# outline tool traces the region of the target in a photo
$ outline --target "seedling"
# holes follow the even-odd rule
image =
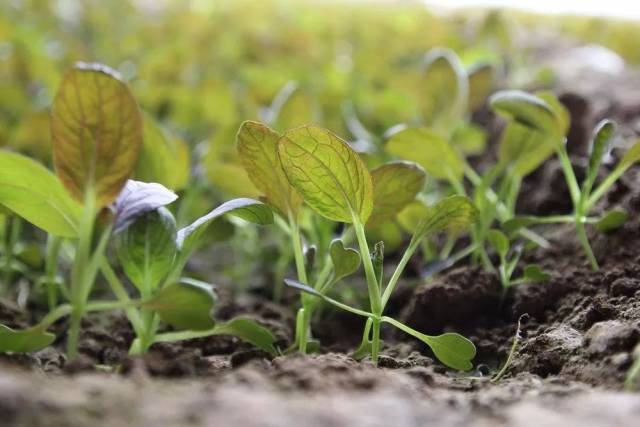
[[[505,234],[498,230],[493,229],[488,232],[487,237],[489,242],[496,252],[499,258],[499,264],[498,268],[499,276],[503,289],[503,299],[510,286],[531,282],[549,282],[550,276],[542,271],[538,265],[532,264],[525,266],[522,277],[515,279],[512,278],[522,254],[522,244],[511,248],[509,240]]]
[[[175,200],[176,196],[159,184],[148,184],[127,180],[135,167],[142,137],[141,118],[137,105],[127,87],[111,69],[98,64],[80,64],[65,76],[52,108],[51,129],[54,142],[54,160],[57,176],[35,161],[21,155],[5,151],[0,152],[0,203],[7,209],[48,233],[47,280],[53,280],[61,239],[66,239],[73,262],[69,285],[60,282],[59,291],[70,302],[55,307],[36,326],[20,331],[0,326],[0,352],[24,352],[37,350],[52,343],[55,337],[45,330],[63,316],[71,315],[71,324],[67,339],[67,353],[70,360],[76,356],[81,319],[86,312],[122,309],[126,311],[138,337],[132,347],[132,353],[144,352],[152,343],[228,332],[252,342],[272,353],[274,338],[269,331],[247,319],[235,319],[217,326],[209,315],[215,301],[211,289],[201,283],[181,277],[182,270],[191,254],[197,247],[207,226],[224,215],[232,215],[263,225],[273,221],[271,210],[263,203],[248,198],[229,201],[183,229],[176,231],[174,218],[163,206]],[[141,293],[141,299],[131,299],[108,263],[105,252],[113,230],[117,233],[118,255],[128,276]],[[101,270],[118,298],[114,301],[89,301],[97,274]],[[156,334],[160,320],[184,331]]]
[[[469,340],[455,333],[448,333],[438,336],[427,336],[383,314],[386,306],[408,261],[418,248],[423,237],[445,229],[458,231],[467,227],[474,221],[476,213],[474,207],[466,198],[458,196],[445,199],[433,206],[422,220],[401,260],[389,281],[383,287],[383,277],[373,264],[380,256],[380,249],[371,255],[365,233],[365,225],[374,210],[374,188],[371,176],[363,162],[348,144],[327,130],[312,126],[303,126],[286,132],[278,142],[278,155],[287,180],[308,206],[318,214],[333,221],[350,224],[356,236],[365,273],[369,297],[370,311],[363,310],[338,302],[302,281],[286,280],[288,285],[321,299],[344,310],[367,318],[362,345],[369,347],[372,360],[377,364],[380,347],[380,327],[382,323],[388,323],[419,339],[429,345],[437,357],[445,364],[456,369],[467,370],[471,368],[471,360],[475,354],[475,347]]]
[[[543,217],[523,216],[511,219],[504,224],[505,230],[510,231],[534,224],[563,223],[574,223],[580,243],[593,269],[598,269],[598,263],[589,243],[584,224],[595,224],[597,229],[604,231],[614,229],[622,225],[626,219],[626,213],[616,209],[599,216],[589,216],[595,205],[628,168],[640,159],[640,144],[636,143],[627,151],[613,171],[594,189],[598,172],[604,157],[608,150],[615,131],[615,124],[609,120],[601,121],[594,131],[590,156],[585,178],[581,186],[578,182],[567,152],[564,134],[568,125],[566,119],[556,113],[557,109],[545,99],[517,91],[507,91],[494,94],[490,101],[492,108],[509,118],[514,123],[528,125],[535,134],[544,133],[547,137],[543,145],[532,144],[524,145],[520,148],[520,152],[539,153],[547,150],[554,151],[558,157],[567,183],[574,208],[574,214]],[[526,155],[518,156],[525,161]]]

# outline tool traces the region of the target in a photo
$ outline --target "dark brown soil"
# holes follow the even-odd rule
[[[631,353],[640,340],[640,175],[633,169],[612,190],[599,208],[622,206],[631,213],[631,220],[621,229],[606,236],[589,231],[601,269],[594,273],[586,263],[571,227],[552,227],[543,231],[553,246],[531,252],[526,261],[537,262],[553,276],[549,283],[516,286],[501,300],[501,287],[494,275],[464,264],[415,289],[404,282],[392,304],[394,314],[422,332],[434,334],[455,330],[471,338],[478,348],[475,372],[457,376],[434,361],[424,345],[390,329],[384,330],[385,347],[378,367],[351,359],[347,354],[361,336],[362,320],[344,313],[327,312],[320,337],[327,353],[309,356],[293,355],[272,358],[229,336],[205,338],[179,344],[156,345],[146,357],[132,360],[126,353],[133,336],[123,315],[90,317],[85,322],[79,361],[67,363],[62,353],[64,334],[54,346],[33,355],[0,356],[0,426],[148,426],[236,425],[241,426],[480,426],[495,425],[532,426],[627,426],[640,425],[640,393],[622,392],[622,382],[632,362]],[[590,130],[603,115],[611,115],[623,123],[622,132],[630,136],[640,115],[640,84],[626,92],[603,89],[640,81],[640,74],[625,71],[620,75],[590,74],[590,86],[565,77],[558,84],[563,101],[572,112],[574,124],[568,140],[578,169],[583,163]],[[525,181],[519,211],[535,213],[567,213],[571,208],[557,164],[551,160]],[[249,295],[219,308],[220,318],[247,312],[276,332],[283,349],[292,335],[293,319],[290,309],[269,302],[259,295]],[[521,342],[505,378],[494,384],[490,376],[504,363],[516,331],[517,320],[522,316]],[[30,317],[9,303],[1,302],[0,322],[20,327],[29,324]],[[601,100],[602,93],[607,93],[608,103]]]

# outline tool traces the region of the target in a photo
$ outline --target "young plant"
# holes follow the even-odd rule
[[[511,248],[509,240],[505,234],[498,230],[492,229],[487,234],[487,238],[489,242],[494,249],[499,259],[499,263],[498,270],[500,281],[503,287],[503,291],[502,296],[505,297],[508,290],[511,286],[531,282],[547,282],[551,277],[542,271],[538,265],[532,264],[526,266],[523,271],[523,275],[520,278],[514,279],[512,277],[522,255],[522,246],[520,245]]]
[[[388,323],[421,340],[430,346],[436,356],[445,364],[456,369],[467,370],[471,368],[471,360],[475,354],[475,347],[469,340],[455,333],[448,333],[438,336],[426,336],[394,319],[384,315],[384,309],[390,298],[407,263],[424,237],[444,229],[457,230],[464,229],[474,221],[475,209],[468,199],[457,196],[445,199],[432,207],[420,224],[394,273],[385,286],[382,274],[373,262],[380,259],[380,250],[371,255],[364,228],[374,208],[374,189],[371,176],[364,163],[348,144],[327,130],[311,126],[304,126],[287,131],[278,142],[278,155],[288,181],[311,209],[320,215],[333,221],[349,224],[354,230],[364,268],[369,298],[369,311],[349,306],[329,297],[303,282],[291,280],[285,281],[288,285],[319,298],[344,310],[365,317],[367,321],[362,342],[369,348],[373,362],[377,363],[380,349],[380,328],[382,323]]]
[[[598,230],[605,231],[621,226],[626,221],[626,213],[616,209],[599,216],[590,216],[595,205],[606,192],[629,167],[640,160],[640,144],[636,143],[628,150],[614,169],[598,186],[594,187],[600,166],[607,152],[615,132],[615,124],[609,120],[604,120],[598,124],[594,132],[586,175],[581,186],[578,182],[567,151],[565,134],[568,124],[567,120],[557,114],[557,107],[550,103],[548,98],[537,97],[518,91],[505,91],[494,94],[490,100],[491,107],[515,123],[527,125],[536,132],[543,132],[547,137],[544,146],[529,145],[519,147],[520,151],[537,152],[551,151],[557,154],[569,190],[574,209],[572,215],[560,215],[543,217],[527,216],[520,216],[507,221],[504,227],[509,231],[536,224],[563,223],[573,223],[581,245],[593,269],[598,269],[598,263],[589,243],[585,228],[585,224],[595,224]]]
[[[46,331],[48,327],[63,316],[71,315],[71,325],[67,335],[67,355],[72,360],[77,354],[81,318],[88,312],[121,309],[126,311],[138,336],[133,349],[135,353],[145,351],[153,342],[181,339],[215,333],[232,333],[256,343],[273,353],[273,336],[263,328],[245,319],[238,319],[215,327],[209,313],[214,301],[211,291],[192,281],[180,277],[183,268],[208,225],[221,216],[229,214],[262,224],[271,222],[272,214],[267,206],[254,200],[242,199],[230,201],[175,234],[173,217],[162,207],[177,197],[159,184],[145,184],[127,180],[135,167],[142,137],[141,118],[136,102],[126,86],[112,69],[98,64],[78,64],[64,79],[52,107],[51,128],[54,144],[54,160],[57,176],[35,161],[21,155],[5,151],[0,152],[0,205],[48,233],[51,237],[47,255],[47,275],[55,279],[60,239],[66,239],[72,262],[69,284],[59,283],[59,292],[70,302],[55,307],[35,326],[18,332],[0,324],[0,352],[25,352],[37,350],[52,343],[55,337]],[[121,234],[119,251],[127,272],[141,291],[141,299],[130,299],[108,263],[105,252],[113,230]],[[101,269],[119,300],[113,301],[89,301],[97,274]],[[160,319],[177,328],[207,329],[155,335]],[[110,216],[107,206],[114,212]]]

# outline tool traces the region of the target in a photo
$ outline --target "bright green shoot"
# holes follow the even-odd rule
[[[628,168],[640,159],[640,144],[637,143],[628,150],[614,170],[598,185],[594,187],[601,164],[608,151],[615,132],[615,124],[609,120],[601,121],[594,131],[589,161],[585,178],[581,186],[578,182],[567,151],[564,135],[568,125],[567,119],[564,114],[559,114],[555,99],[543,94],[538,97],[517,91],[507,91],[497,93],[491,97],[490,103],[494,109],[511,120],[509,126],[524,124],[529,127],[531,133],[544,133],[546,140],[540,140],[538,145],[528,149],[529,144],[521,145],[524,152],[531,152],[534,148],[539,151],[544,151],[545,146],[554,151],[558,157],[567,183],[574,208],[572,215],[562,215],[546,217],[535,217],[529,216],[512,218],[505,223],[505,229],[510,231],[535,224],[564,223],[574,223],[580,243],[593,269],[598,269],[598,263],[590,245],[585,228],[585,224],[595,224],[598,230],[605,231],[619,227],[626,221],[626,214],[618,209],[596,217],[590,215],[595,205]],[[538,163],[527,160],[525,155],[518,156],[523,161],[525,170]]]
[[[475,348],[471,342],[458,334],[446,334],[435,337],[426,336],[397,321],[384,315],[384,309],[389,300],[408,261],[418,248],[423,238],[444,229],[459,231],[469,226],[475,219],[475,208],[466,198],[458,196],[445,199],[431,208],[420,223],[407,249],[392,276],[385,286],[377,261],[381,256],[381,246],[371,253],[364,228],[374,208],[374,187],[371,175],[358,155],[348,144],[327,130],[311,126],[304,126],[286,132],[278,143],[278,154],[288,181],[310,208],[325,218],[349,224],[353,228],[361,257],[369,295],[369,310],[363,310],[347,305],[328,297],[317,289],[300,281],[287,280],[287,284],[347,311],[367,318],[363,340],[373,361],[377,363],[381,346],[380,331],[381,323],[388,323],[425,342],[442,362],[455,369],[466,370],[471,369],[471,360],[475,354]]]

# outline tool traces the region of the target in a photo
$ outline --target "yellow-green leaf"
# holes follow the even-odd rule
[[[24,353],[36,351],[49,346],[55,339],[55,335],[39,329],[33,328],[22,330],[15,330],[3,325],[0,325],[0,353],[7,352]]]
[[[344,141],[332,133],[322,128],[311,126],[304,126],[286,132],[278,142],[278,153],[288,180],[309,206],[321,215],[331,220],[351,223],[354,216],[365,224],[371,213],[373,204],[372,185],[371,177],[364,163],[357,153]]]
[[[286,215],[290,212],[296,214],[303,201],[290,184],[284,172],[278,153],[278,142],[281,136],[264,124],[250,121],[246,121],[241,126],[237,136],[237,147],[240,158],[249,177],[255,186],[265,195],[267,202]]]
[[[443,230],[446,230],[452,233],[457,233],[468,227],[476,221],[478,214],[477,209],[467,197],[459,195],[455,195],[443,199],[428,209],[426,216],[420,221],[412,238],[412,244],[427,236],[431,235]]]
[[[144,115],[144,134],[142,150],[135,172],[136,178],[141,181],[159,183],[175,191],[181,190],[189,183],[190,159],[189,150],[185,142],[170,135],[148,115]]]
[[[443,136],[437,132],[426,128],[408,128],[393,135],[386,145],[386,149],[390,153],[406,160],[414,161],[419,164],[430,174],[440,179],[449,180],[453,179],[458,180],[462,178],[464,171],[464,160],[461,156]]]
[[[546,101],[541,98],[525,92],[516,90],[500,91],[491,96],[489,102],[491,106],[495,111],[516,122],[528,127],[547,133],[558,136],[563,134],[562,123],[556,116],[554,110]]]
[[[98,207],[106,206],[114,200],[135,168],[142,143],[142,119],[136,101],[126,85],[120,79],[116,72],[104,65],[80,63],[65,75],[52,105],[51,118],[51,128],[55,169],[63,184],[76,199],[83,201],[89,186],[93,186],[96,195]]]
[[[416,196],[423,188],[425,184],[426,176],[424,170],[418,165],[414,163],[402,161],[394,161],[382,165],[371,171],[371,176],[373,184],[373,210],[367,224],[372,225],[381,223],[391,219],[406,206],[414,200]]]
[[[142,304],[142,307],[157,312],[161,320],[179,329],[188,330],[203,330],[211,328],[216,325],[211,312],[216,301],[216,298],[211,287],[200,283],[200,282],[183,279],[182,282],[169,285],[160,290],[157,295]]]
[[[440,130],[446,131],[464,115],[468,98],[468,83],[466,74],[457,56],[453,51],[446,49],[434,49],[426,55],[424,63],[425,68],[423,72],[423,92],[420,96],[425,123]]]
[[[29,222],[51,234],[66,237],[77,237],[77,225],[80,217],[81,207],[67,192],[56,175],[34,160],[16,153],[5,151],[0,151],[0,204],[4,206]]]

